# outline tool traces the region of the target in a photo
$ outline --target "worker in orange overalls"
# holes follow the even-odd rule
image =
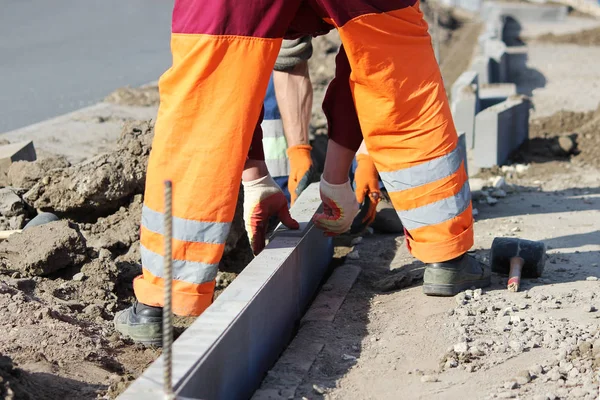
[[[363,139],[405,228],[408,248],[416,258],[427,264],[424,277],[424,292],[429,295],[451,296],[469,287],[484,287],[490,284],[490,270],[465,253],[473,246],[473,222],[470,192],[465,168],[444,87],[428,33],[428,28],[416,0],[265,0],[260,2],[229,0],[175,0],[171,45],[174,65],[160,78],[160,104],[148,169],[141,231],[142,275],[134,279],[135,304],[114,316],[117,330],[141,343],[160,344],[163,293],[162,262],[163,181],[173,180],[173,253],[174,257],[173,310],[176,315],[199,315],[212,303],[217,269],[235,210],[240,178],[243,182],[246,206],[252,208],[249,233],[255,254],[263,248],[268,218],[277,214],[286,226],[295,229],[299,224],[290,217],[285,197],[267,171],[262,152],[260,128],[263,98],[283,37],[294,38],[309,34],[315,36],[337,28],[343,44],[336,59],[336,75],[328,89],[323,107],[328,120],[330,137],[320,191],[325,210],[313,218],[314,224],[331,236],[347,231],[359,208],[348,179],[349,167]]]

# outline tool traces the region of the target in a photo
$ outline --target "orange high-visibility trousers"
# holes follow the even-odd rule
[[[326,32],[334,26],[339,30],[346,51],[339,54],[336,79],[330,88],[324,106],[331,127],[330,137],[337,142],[356,151],[361,140],[361,132],[404,224],[412,253],[424,262],[444,261],[462,254],[471,247],[473,239],[469,188],[441,78],[422,14],[414,0],[267,0],[259,2],[241,2],[233,0],[176,0],[173,15],[171,47],[173,56],[173,66],[160,78],[159,87],[161,100],[149,162],[142,219],[141,242],[143,274],[134,280],[135,295],[140,302],[155,306],[163,305],[162,253],[163,180],[173,180],[173,252],[174,260],[173,311],[179,315],[198,315],[212,302],[215,276],[235,209],[242,171],[260,116],[268,81],[284,34],[318,34]]]

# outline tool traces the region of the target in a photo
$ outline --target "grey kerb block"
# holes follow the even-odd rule
[[[173,381],[175,393],[179,398],[214,400],[248,399],[259,386],[269,368],[273,365],[293,336],[295,327],[316,291],[332,258],[332,242],[310,223],[311,219],[321,204],[317,182],[305,190],[291,209],[291,214],[300,224],[300,230],[288,235],[284,234],[285,229],[280,228],[268,245],[242,272],[202,315],[175,341],[173,349]],[[163,360],[160,356],[118,399],[161,400],[165,398],[162,390]]]
[[[472,149],[474,144],[475,122],[475,116],[480,109],[479,100],[479,92],[478,75],[476,71],[470,70],[461,74],[452,87],[451,92],[451,109],[454,122],[457,131],[465,133],[465,145],[467,149]]]
[[[500,83],[507,82],[508,74],[508,62],[506,54],[506,45],[500,39],[490,39],[485,41],[484,46],[484,55],[490,58],[489,76],[487,83]]]
[[[501,103],[491,107],[481,112],[476,116],[475,153],[474,161],[479,168],[488,168],[505,163],[512,152],[516,150],[522,143],[528,139],[529,129],[529,118],[530,102],[524,96],[514,96]]]
[[[32,141],[27,141],[23,142],[13,143],[0,146],[0,171],[6,173],[13,162],[20,161],[36,161],[36,152]]]
[[[497,16],[510,16],[521,22],[560,22],[566,19],[568,12],[568,7],[561,5],[548,5],[507,2],[485,1],[482,6],[481,14],[482,20],[489,20]]]
[[[517,89],[516,84],[512,83],[495,83],[491,84],[481,85],[479,89],[480,107],[481,105],[480,111],[500,103],[504,101],[508,98],[517,94]]]

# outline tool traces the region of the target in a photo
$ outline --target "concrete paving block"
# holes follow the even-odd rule
[[[13,162],[20,161],[36,161],[36,152],[32,141],[24,141],[0,146],[0,173],[7,173],[8,169]]]
[[[295,328],[321,281],[332,257],[332,241],[310,223],[311,218],[321,205],[317,182],[305,190],[291,209],[292,216],[301,223],[301,235],[293,236],[275,235],[266,247],[223,292],[215,301],[175,342],[173,348],[173,381],[175,393],[179,398],[216,400],[223,399],[248,399],[259,387],[266,373],[292,339]],[[162,389],[163,361],[162,355],[118,398],[124,400],[136,399],[153,400],[165,399]]]
[[[517,94],[517,89],[516,84],[512,83],[493,83],[491,84],[481,85],[479,89],[479,93],[481,109],[479,110],[484,110],[490,107],[500,103],[504,101],[508,98]]]
[[[456,129],[465,133],[466,147],[470,149],[473,148],[475,127],[475,116],[480,109],[479,92],[478,75],[476,71],[470,70],[460,75],[451,88],[451,109]]]
[[[527,46],[517,46],[513,47],[507,47],[506,52],[507,64],[507,82],[512,82],[516,83],[518,78],[519,74],[521,74],[526,70],[528,57],[527,50]]]
[[[510,16],[520,22],[561,22],[565,20],[568,14],[568,9],[565,5],[534,4],[511,2],[484,1],[481,10],[481,16],[483,20],[488,20],[493,17],[501,15],[506,16]]]
[[[491,61],[489,57],[485,55],[476,55],[473,59],[469,68],[477,73],[478,77],[478,81],[479,85],[484,84],[490,83],[491,67]]]
[[[529,130],[529,119],[530,101],[523,96],[514,96],[499,104],[488,108],[476,115],[476,127],[474,155],[475,164],[480,168],[490,168],[496,165],[503,165],[513,151],[517,149],[528,138]]]
[[[487,83],[502,83],[507,81],[507,74],[508,70],[507,65],[506,47],[505,43],[498,39],[489,39],[484,44],[484,55],[489,57],[490,61],[490,74],[488,78],[489,82]]]

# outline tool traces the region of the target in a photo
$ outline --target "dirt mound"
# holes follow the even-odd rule
[[[569,161],[577,165],[584,166],[600,167],[600,159],[598,155],[600,148],[600,104],[597,110],[588,112],[561,111],[551,116],[536,119],[530,122],[530,140],[523,145],[513,156],[513,160],[517,162],[534,163],[541,163],[553,161]]]
[[[18,368],[0,358],[0,387],[6,398],[93,398],[106,394],[114,398],[160,354],[159,350],[134,344],[115,333],[112,322],[115,311],[130,305],[133,299],[132,279],[141,273],[139,236],[146,168],[153,134],[153,125],[145,121],[133,121],[125,124],[116,150],[96,157],[78,165],[72,165],[60,158],[13,164],[9,174],[11,184],[18,187],[0,189],[0,223],[20,228],[41,209],[61,215],[62,220],[27,229],[0,243],[0,336],[6,339],[0,342],[0,353],[8,356],[18,364]],[[223,290],[252,258],[242,219],[243,196],[240,195],[218,278],[218,291]],[[177,322],[178,334],[194,320],[187,318]]]
[[[157,86],[146,86],[148,87],[136,88],[124,87],[118,89],[109,95],[103,100],[106,102],[122,105],[137,106],[142,106],[146,107],[151,106],[157,106],[159,103],[159,95]]]
[[[36,209],[61,214],[87,214],[100,215],[112,212],[135,194],[141,194],[144,188],[147,160],[150,152],[153,135],[153,126],[148,122],[136,122],[128,122],[118,141],[116,151],[102,154],[78,165],[50,170],[25,194],[24,199]]]
[[[534,39],[537,42],[559,44],[573,44],[583,46],[600,46],[600,27],[586,30],[580,32],[560,35],[557,35],[550,33],[539,36]]]

